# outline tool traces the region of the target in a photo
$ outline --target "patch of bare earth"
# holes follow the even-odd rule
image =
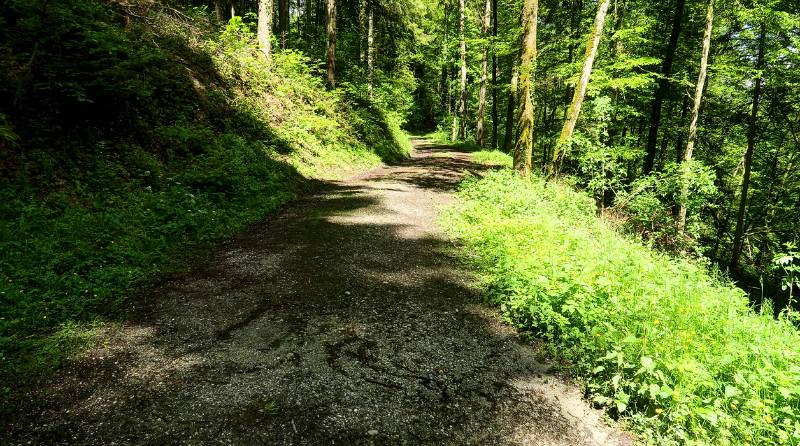
[[[481,170],[464,154],[416,140],[416,155],[400,165],[383,168],[349,181],[331,183],[251,228],[221,247],[210,261],[147,292],[132,320],[105,330],[100,343],[54,376],[17,395],[18,417],[7,425],[6,440],[11,443],[74,444],[465,444],[585,445],[633,444],[630,436],[604,424],[601,413],[583,401],[578,388],[548,370],[534,348],[522,342],[513,329],[503,324],[495,310],[483,305],[473,285],[473,273],[453,256],[452,245],[435,222],[437,211],[447,203],[464,172]]]

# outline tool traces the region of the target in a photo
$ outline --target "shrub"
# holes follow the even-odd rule
[[[460,202],[446,218],[450,231],[463,242],[483,271],[489,299],[498,304],[511,324],[547,341],[548,350],[584,381],[595,403],[630,421],[645,441],[660,444],[690,444],[737,445],[796,444],[800,443],[800,354],[797,349],[800,337],[788,318],[774,319],[770,308],[754,313],[742,291],[709,275],[703,266],[657,253],[617,233],[596,216],[591,197],[537,178],[526,182],[507,170],[488,174],[483,180],[467,180],[459,192]]]

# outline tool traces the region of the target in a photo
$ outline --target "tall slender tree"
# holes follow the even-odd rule
[[[260,48],[267,60],[271,60],[271,35],[272,17],[273,13],[272,8],[273,7],[272,0],[259,0],[258,7],[257,38]]]
[[[663,102],[670,88],[670,78],[672,74],[672,69],[682,24],[683,13],[685,8],[685,0],[676,0],[675,9],[672,22],[672,27],[669,42],[665,51],[661,69],[661,75],[658,81],[651,107],[650,122],[644,168],[644,174],[652,172],[657,150],[657,140],[661,119]]]
[[[459,22],[460,44],[460,81],[459,114],[458,139],[465,139],[466,136],[467,90],[466,41],[465,34],[465,0],[459,0]]]
[[[536,69],[536,65],[538,56],[537,43],[538,0],[525,0],[521,16],[521,24],[523,31],[522,49],[520,59],[518,88],[519,100],[519,117],[518,121],[519,135],[513,153],[513,167],[522,177],[530,177],[532,161],[532,151],[534,132],[534,107],[532,91]]]
[[[714,5],[714,0],[709,0],[707,8],[706,25],[704,34],[700,66],[694,97],[694,103],[692,111],[685,152],[683,161],[688,164],[692,160],[693,153],[697,132],[697,128],[701,103],[707,75],[708,60],[710,52],[712,29],[713,31]],[[688,179],[685,172],[682,177],[682,185],[677,224],[679,231],[683,232],[686,224],[687,212],[686,204],[689,192],[688,187]],[[687,164],[683,170],[689,169]]]
[[[510,58],[511,60],[509,64],[510,67],[511,77],[509,88],[506,113],[506,125],[503,148],[506,153],[513,153],[514,114],[516,107],[516,102],[519,70],[513,58]]]
[[[493,0],[492,11],[493,20],[492,33],[492,101],[492,150],[497,149],[498,145],[498,124],[499,126],[498,113],[497,77],[498,75],[497,56],[496,43],[498,27],[498,23],[497,0]]]
[[[367,56],[368,78],[368,95],[371,100],[373,97],[374,67],[374,11],[372,5],[372,0],[368,1],[367,24]]]
[[[289,0],[278,0],[279,12],[279,28],[280,45],[282,49],[286,48],[289,29]]]
[[[336,86],[336,14],[336,0],[327,0],[327,21],[326,25],[327,35],[327,86],[332,89]]]
[[[485,120],[486,98],[486,93],[488,78],[488,61],[490,44],[488,38],[490,33],[492,0],[485,0],[485,11],[483,19],[483,27],[482,29],[483,35],[487,40],[483,50],[481,68],[481,76],[479,94],[479,99],[478,116],[476,128],[476,143],[480,146],[484,146],[485,142]]]
[[[730,263],[731,272],[739,270],[739,260],[742,252],[744,225],[750,182],[751,170],[753,154],[756,142],[756,138],[758,123],[758,114],[762,85],[765,54],[766,33],[767,33],[766,25],[762,23],[758,43],[758,51],[756,63],[756,78],[754,84],[751,111],[748,124],[747,143],[747,147],[744,158],[744,170],[741,189],[740,199]]]
[[[554,148],[551,165],[547,176],[552,177],[558,175],[563,158],[567,143],[571,140],[580,112],[585,95],[600,41],[610,0],[600,0],[598,6],[597,12],[592,30],[589,35],[582,71],[577,85],[574,91],[573,98],[569,106],[563,128]]]

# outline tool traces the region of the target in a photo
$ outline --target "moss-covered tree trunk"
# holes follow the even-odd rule
[[[327,21],[326,25],[327,33],[327,84],[329,88],[333,89],[336,85],[335,64],[336,66],[336,0],[327,0]]]
[[[258,7],[257,39],[261,50],[267,60],[271,60],[271,35],[272,17],[273,13],[272,9],[273,5],[271,0],[259,0]]]
[[[703,39],[703,43],[700,67],[695,93],[686,147],[683,160],[686,165],[683,170],[690,168],[687,163],[691,161],[696,138],[700,107],[707,74],[708,61],[710,50],[712,30],[713,30],[713,16],[714,0],[709,0],[707,9],[706,26]],[[684,172],[682,180],[682,187],[679,207],[677,227],[681,233],[685,229],[687,214],[686,203],[688,199],[688,180]]]
[[[531,172],[534,123],[534,108],[532,91],[536,68],[537,56],[537,33],[538,11],[538,0],[525,0],[521,16],[521,23],[523,30],[523,36],[519,72],[519,84],[518,88],[519,102],[519,135],[513,153],[513,167],[522,177],[528,177]]]
[[[567,114],[564,125],[554,148],[552,160],[548,176],[552,178],[559,173],[567,143],[571,140],[580,112],[585,95],[600,41],[610,0],[600,0],[593,27],[588,39],[581,76],[573,94],[573,98],[568,108]]]
[[[510,65],[511,77],[508,96],[506,114],[506,124],[503,148],[505,152],[512,153],[513,149],[514,114],[516,107],[516,100],[518,80],[518,68],[515,63],[513,58],[509,58],[511,59]]]
[[[485,142],[485,127],[486,93],[488,78],[489,37],[491,20],[491,12],[492,0],[486,0],[485,5],[485,11],[483,19],[483,36],[487,39],[482,56],[481,75],[479,95],[478,118],[476,128],[476,143],[480,146],[484,146]]]

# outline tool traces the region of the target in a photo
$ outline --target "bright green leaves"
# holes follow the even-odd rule
[[[570,361],[572,370],[584,379],[593,402],[630,419],[645,440],[657,444],[794,444],[800,439],[800,351],[800,335],[786,319],[773,320],[770,313],[754,314],[741,291],[711,279],[702,266],[656,254],[615,232],[596,217],[592,201],[565,186],[540,180],[522,181],[512,173],[501,171],[464,183],[460,193],[461,200],[447,220],[448,229],[464,242],[486,274],[493,301],[499,303],[507,320],[545,339],[552,355]],[[703,191],[705,181],[699,181],[698,191]]]

